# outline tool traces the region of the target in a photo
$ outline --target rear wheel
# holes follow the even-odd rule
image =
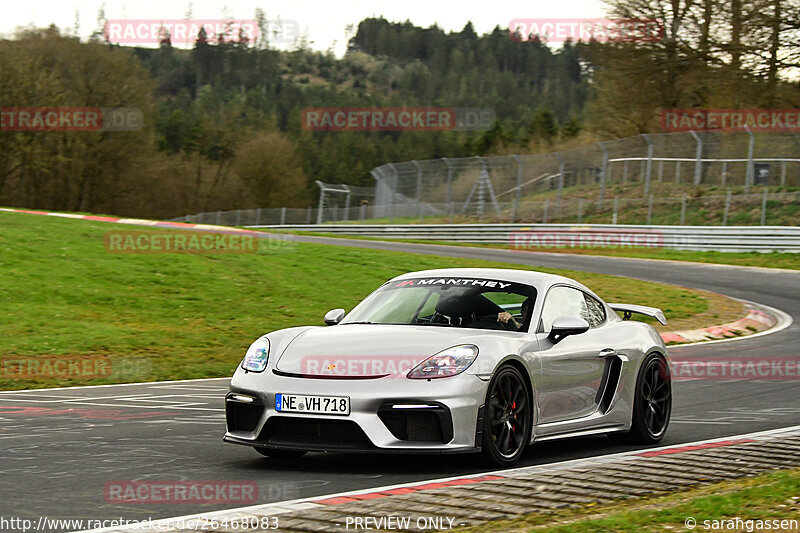
[[[518,461],[530,440],[531,430],[531,408],[532,404],[527,385],[520,371],[515,366],[507,365],[500,368],[495,374],[489,384],[484,409],[482,451],[485,458],[493,464],[500,466],[509,466]]]
[[[308,453],[303,450],[282,450],[270,449],[258,447],[254,447],[255,451],[261,455],[266,457],[270,457],[278,459],[297,459]]]
[[[671,413],[672,396],[671,391],[671,377],[669,367],[665,358],[661,354],[653,353],[647,357],[641,365],[637,381],[634,401],[631,431],[620,434],[611,434],[615,439],[638,444],[651,444],[659,442],[663,437],[668,426]]]

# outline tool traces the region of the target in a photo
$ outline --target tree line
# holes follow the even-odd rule
[[[0,204],[59,210],[103,212],[132,216],[165,217],[219,209],[310,205],[316,196],[314,181],[372,186],[369,170],[386,162],[505,153],[522,153],[657,130],[659,109],[667,107],[798,106],[798,81],[797,0],[734,0],[733,4],[703,0],[613,0],[614,16],[656,19],[665,23],[666,37],[658,42],[564,43],[558,50],[537,40],[513,40],[505,27],[478,36],[470,23],[457,33],[372,18],[361,21],[344,57],[310,50],[302,41],[291,51],[273,50],[264,39],[253,43],[233,35],[212,44],[201,34],[191,50],[173,47],[167,34],[158,48],[122,47],[104,42],[99,31],[88,43],[55,29],[27,30],[0,44],[0,107],[135,107],[143,110],[143,129],[133,132],[92,131],[42,132],[0,131]],[[491,107],[498,119],[489,131],[435,132],[314,132],[301,129],[300,113],[306,107]]]

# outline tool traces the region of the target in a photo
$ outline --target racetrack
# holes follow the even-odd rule
[[[260,487],[257,504],[483,471],[475,456],[423,456],[311,454],[293,465],[262,458],[249,449],[221,443],[224,425],[223,400],[227,379],[0,393],[0,446],[3,502],[0,515],[33,518],[41,516],[142,519],[182,515],[226,507],[178,504],[122,505],[105,502],[104,485],[112,480],[221,480],[256,481]],[[724,358],[735,356],[779,358],[800,356],[800,272],[574,255],[548,254],[489,249],[291,236],[293,240],[502,261],[614,274],[705,289],[775,307],[788,313],[795,322],[783,331],[761,337],[706,345],[670,348],[671,355]],[[662,446],[800,424],[800,378],[747,381],[699,380],[675,382],[672,422]],[[539,444],[528,450],[523,466],[610,453],[631,448],[616,446],[604,438],[584,438],[565,442]]]

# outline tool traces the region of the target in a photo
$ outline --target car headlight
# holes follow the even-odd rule
[[[244,370],[254,372],[261,372],[265,370],[267,364],[270,346],[269,341],[266,337],[261,337],[253,343],[249,347],[243,360],[241,366]]]
[[[474,345],[458,345],[446,349],[428,358],[418,365],[407,374],[407,377],[413,379],[422,379],[441,378],[453,376],[462,372],[468,368],[476,358],[478,354],[478,347]]]

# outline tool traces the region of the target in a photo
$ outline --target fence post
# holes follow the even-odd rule
[[[286,223],[286,207],[282,207],[281,209],[280,216],[280,225],[285,225]]]
[[[521,160],[518,155],[513,155],[513,157],[517,163],[516,190],[515,197],[512,209],[511,220],[511,224],[515,223],[521,199],[521,184],[523,173],[523,164]]]
[[[386,165],[381,165],[383,166],[373,168],[370,172],[370,175],[374,178],[375,182],[375,190],[374,195],[373,202],[375,206],[380,205],[379,202],[384,201],[384,205],[386,201],[381,198],[382,194],[387,188],[386,184],[384,183],[383,168]]]
[[[222,224],[221,223],[221,212],[219,209],[216,214],[216,220],[215,224],[218,225]]]
[[[749,126],[750,125],[745,125],[745,128],[749,136],[748,150],[747,167],[745,177],[745,194],[749,194],[750,187],[753,183],[753,166],[754,144],[754,135]]]
[[[639,178],[644,184],[644,179],[646,168],[646,158],[641,158],[640,161]]]
[[[787,167],[786,162],[785,160],[781,162],[782,167],[781,168],[781,177],[780,184],[782,187],[785,186],[786,180],[786,173]]]
[[[682,197],[681,210],[680,221],[680,225],[683,226],[685,225],[686,206],[687,200],[687,195],[685,192]]]
[[[622,182],[624,185],[627,181],[627,178],[629,161],[626,158],[623,163],[623,171]]]
[[[583,207],[583,198],[579,198],[578,203],[578,216],[577,223],[580,224],[582,223]]]
[[[723,220],[722,225],[727,226],[728,219],[729,215],[731,199],[731,192],[732,191],[728,190],[726,196],[725,204],[723,214]]]
[[[603,153],[603,160],[601,174],[601,185],[599,197],[598,202],[598,206],[599,210],[602,210],[606,185],[607,175],[609,169],[608,152],[605,146],[602,142],[598,142],[598,146],[599,146]]]
[[[651,177],[653,153],[654,149],[653,142],[647,134],[642,134],[642,136],[648,144],[647,151],[647,157],[645,175],[645,185],[644,196],[645,198],[649,195]]]
[[[654,195],[650,194],[648,203],[647,218],[647,225],[650,225],[652,221],[652,216],[654,200]]]
[[[263,208],[257,208],[256,211],[256,220],[255,225],[260,225],[261,217],[261,209]]]
[[[614,200],[613,207],[612,220],[612,224],[616,225],[617,223],[618,217],[618,213],[619,197],[615,197]]]
[[[421,201],[422,183],[422,170],[420,166],[415,159],[410,162],[417,169],[417,179],[416,198],[418,214],[421,223],[423,219],[423,214]]]
[[[448,159],[448,158],[443,157],[442,160],[445,164],[447,168],[447,178],[446,199],[446,203],[450,204],[452,197],[452,166]]]
[[[560,217],[561,205],[561,198],[564,181],[564,175],[565,167],[563,159],[559,153],[555,152],[554,155],[559,162],[559,175],[557,197],[556,209],[556,213],[555,217],[558,218]]]
[[[394,203],[397,184],[399,175],[394,163],[388,163],[389,167],[392,171],[394,175],[393,184],[391,191],[389,207],[389,218],[390,224],[394,224]]]
[[[345,190],[346,188],[346,198],[344,211],[343,220],[345,221],[349,220],[349,213],[351,197],[351,191],[349,187],[345,185],[344,186]]]
[[[762,203],[761,216],[761,226],[766,226],[767,199],[768,201],[768,189],[766,186],[763,191]]]
[[[326,188],[322,182],[318,180],[314,180],[320,189],[320,193],[319,206],[317,216],[317,224],[321,224],[323,220],[324,200]]]
[[[726,185],[727,177],[727,161],[723,161],[722,166],[721,181],[721,185],[724,186]]]
[[[659,183],[663,182],[664,159],[660,159],[662,160],[659,160],[659,174],[658,179]]]
[[[680,160],[676,161],[675,172],[675,183],[678,184],[680,183],[680,181],[681,161]]]
[[[310,205],[307,209],[307,224],[311,224],[312,218],[312,208]]]
[[[480,156],[476,156],[481,168],[479,177],[475,184],[474,191],[477,186],[478,198],[478,208],[479,222],[483,222],[484,211],[485,207],[485,201],[484,178],[489,176],[485,160]]]
[[[702,157],[703,143],[701,138],[693,129],[690,133],[697,143],[695,163],[694,181],[694,185],[700,185],[702,177]]]
[[[447,168],[447,178],[446,199],[447,209],[450,210],[452,209],[452,185],[453,169],[451,164],[448,158],[443,157],[442,160],[445,164]],[[449,213],[450,219],[450,223],[454,222],[453,221],[453,213],[451,212]]]
[[[241,216],[241,210],[236,209],[235,224],[235,226],[240,226]]]

